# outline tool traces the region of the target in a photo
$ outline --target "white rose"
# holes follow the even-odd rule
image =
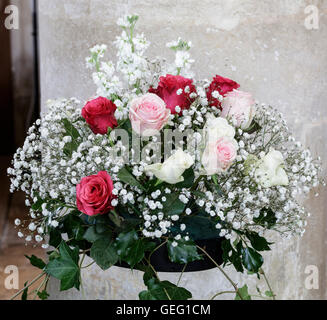
[[[235,128],[229,124],[227,120],[223,118],[219,117],[217,118],[210,114],[207,119],[207,121],[205,125],[205,132],[207,135],[207,141],[210,142],[215,142],[221,138],[224,137],[233,139],[235,136]]]
[[[188,169],[195,163],[192,157],[179,148],[176,152],[163,163],[159,163],[151,165],[145,166],[145,171],[152,172],[158,179],[166,182],[170,184],[175,184],[184,181],[184,177],[182,176],[186,169]]]
[[[237,90],[233,90],[232,92],[227,93],[222,103],[222,111],[221,116],[224,118],[230,119],[236,127],[239,127],[244,130],[249,128],[251,124],[255,114],[256,109],[254,100],[251,94],[249,93]]]
[[[274,186],[283,185],[285,186],[289,184],[289,180],[287,175],[283,167],[284,161],[282,153],[271,148],[269,152],[260,160],[257,168],[255,172],[255,177],[261,186],[268,188]]]

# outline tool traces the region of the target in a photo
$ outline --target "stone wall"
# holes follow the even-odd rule
[[[211,77],[218,74],[232,78],[241,84],[242,90],[252,92],[259,101],[273,105],[285,114],[291,127],[299,139],[326,163],[327,157],[327,113],[326,109],[327,93],[327,53],[327,2],[323,0],[260,0],[193,0],[183,1],[161,0],[154,1],[116,0],[109,1],[93,0],[39,0],[42,101],[52,98],[75,96],[82,100],[92,96],[95,90],[89,72],[84,65],[85,57],[88,53],[88,48],[97,43],[109,44],[110,59],[114,58],[115,52],[111,44],[119,31],[115,21],[124,13],[139,13],[138,31],[143,31],[151,42],[150,56],[162,55],[174,59],[164,44],[180,36],[193,42],[192,55],[196,59],[195,68],[197,77]],[[326,255],[327,229],[326,190],[321,188],[318,199],[312,194],[306,204],[312,213],[305,236],[300,239],[282,240],[272,234],[275,241],[274,250],[265,254],[266,271],[280,299],[326,299]],[[52,298],[87,298],[136,299],[138,290],[142,287],[140,274],[114,268],[103,274],[95,267],[83,274],[85,296],[74,291],[59,295],[55,281],[51,283]],[[182,283],[192,290],[196,298],[208,298],[216,292],[230,288],[217,270],[183,275]],[[319,267],[319,290],[307,290],[304,285],[305,269],[309,264]],[[304,11],[307,6],[313,4],[318,10],[319,24],[318,29],[308,29],[304,24],[309,14]],[[246,281],[254,288],[255,276],[242,276],[230,271],[232,278],[241,284]],[[176,275],[162,274],[163,278],[175,279]]]

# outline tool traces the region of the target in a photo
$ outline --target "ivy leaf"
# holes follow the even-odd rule
[[[265,291],[265,295],[268,297],[274,297],[274,296],[273,292],[269,291]]]
[[[26,287],[24,290],[22,295],[21,300],[26,301],[28,296],[28,287],[25,286],[27,286],[28,282],[25,282],[24,285],[24,287]]]
[[[174,215],[178,215],[184,212],[184,211],[186,204],[185,204],[179,200],[179,194],[177,193],[166,194],[166,200],[163,204],[163,212],[170,216]]]
[[[270,229],[276,224],[277,220],[277,219],[274,212],[269,208],[265,208],[261,210],[260,213],[259,217],[253,219],[253,221],[257,224],[267,227],[269,229]]]
[[[262,127],[254,120],[253,120],[249,128],[245,130],[242,130],[245,132],[249,134],[255,133],[256,132],[262,129]]]
[[[26,255],[25,256],[30,262],[33,266],[42,270],[46,267],[46,263],[41,259],[33,255],[30,257]]]
[[[238,245],[237,246],[237,250],[235,250],[232,246],[230,242],[230,240],[224,240],[222,243],[222,247],[223,253],[222,257],[225,265],[230,262],[235,268],[238,272],[243,272],[244,269],[242,265],[241,252],[241,247],[242,245],[240,241]]]
[[[128,249],[128,253],[127,253],[125,258],[124,259],[131,267],[132,268],[144,258],[146,248],[145,245],[145,240],[143,239],[138,239],[140,240],[136,240]]]
[[[83,226],[83,222],[80,217],[77,216],[72,213],[68,215],[67,215],[64,221],[64,227],[66,231],[67,229],[67,233],[70,239],[73,239],[78,241],[83,240],[83,235],[84,237],[85,230]]]
[[[126,167],[123,167],[118,173],[117,177],[118,175],[119,180],[131,186],[137,187],[138,188],[142,190],[146,190],[145,189],[139,181],[128,171]]]
[[[70,289],[74,287],[79,290],[80,284],[80,270],[78,265],[79,255],[79,251],[78,247],[74,248],[72,251],[69,247],[63,240],[59,247],[60,258],[55,259],[51,260],[48,264],[45,269],[46,273],[62,281],[61,282],[60,290],[63,291]]]
[[[37,292],[38,297],[42,300],[47,300],[50,295],[48,294],[46,290],[41,291],[43,292]]]
[[[73,152],[77,150],[79,145],[78,139],[80,138],[80,135],[78,131],[73,125],[67,118],[66,118],[62,120],[62,122],[66,132],[66,136],[70,136],[71,138],[71,142],[66,143],[63,150],[66,156],[71,157]]]
[[[83,239],[87,240],[89,242],[93,243],[100,239],[104,237],[110,240],[112,235],[110,230],[107,229],[109,228],[101,228],[101,225],[95,225],[97,226],[92,226],[87,229],[83,236]]]
[[[184,175],[183,173],[184,181],[181,182],[176,184],[176,187],[179,188],[191,188],[193,185],[195,177],[194,173],[194,169],[192,168],[188,168],[190,169],[185,170]]]
[[[190,237],[194,240],[216,239],[219,238],[220,230],[216,229],[216,225],[208,215],[204,216],[204,215],[199,214],[192,216],[187,216],[180,220],[180,224],[185,224],[185,225]]]
[[[242,262],[244,266],[248,271],[257,273],[262,265],[263,263],[263,259],[261,255],[253,249],[249,247],[245,248],[242,248]]]
[[[94,242],[91,248],[91,252],[90,254],[91,256],[97,264],[102,270],[106,270],[117,263],[118,259],[118,255],[117,254],[116,249],[114,246],[114,242],[107,238],[102,237]]]
[[[187,300],[192,298],[192,294],[187,290],[185,288],[179,287],[175,285],[168,281],[160,281],[156,279],[152,279],[147,283],[148,291],[142,291],[139,295],[140,300],[170,300],[168,299],[175,300]]]
[[[187,241],[183,239],[177,241],[178,245],[174,247],[173,244],[174,240],[170,240],[167,242],[167,246],[169,258],[172,262],[183,264],[185,264],[194,261],[200,260],[204,259],[198,254],[196,245],[195,245],[193,241]]]
[[[50,236],[49,241],[50,246],[57,248],[60,244],[62,242],[62,238],[60,230],[56,228],[51,228],[50,232]]]
[[[270,243],[264,238],[260,236],[259,235],[258,233],[254,232],[247,232],[246,235],[247,237],[250,241],[253,248],[258,251],[267,251],[271,250],[269,246],[270,245],[273,243]]]
[[[251,300],[251,297],[249,293],[248,294],[248,289],[247,285],[245,285],[241,288],[239,288],[237,293],[236,294],[235,300],[243,300],[241,299],[246,300]],[[242,296],[242,299],[241,298]]]
[[[119,256],[124,259],[125,258],[127,257],[128,253],[128,252],[130,248],[138,238],[137,234],[135,230],[132,230],[132,231],[125,233],[120,233],[116,239],[115,244],[116,249],[118,256]]]

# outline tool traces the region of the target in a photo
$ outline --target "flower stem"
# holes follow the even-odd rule
[[[237,285],[227,274],[223,269],[223,268],[218,265],[218,264],[205,250],[199,246],[196,247],[203,252],[216,266],[226,278],[231,284],[234,287],[235,291],[239,296],[241,300],[244,300],[241,294]]]

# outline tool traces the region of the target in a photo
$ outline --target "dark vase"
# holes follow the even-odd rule
[[[168,250],[166,245],[163,245],[151,255],[151,264],[157,272],[182,272],[185,265],[183,264],[175,263],[170,261],[168,255]],[[216,238],[218,239],[199,240],[194,242],[199,246],[204,249],[213,259],[216,263],[220,265],[223,263],[222,254],[222,250],[221,246],[223,238]],[[204,259],[188,263],[184,271],[185,272],[191,272],[202,271],[212,269],[216,267],[216,266],[207,256],[203,254],[203,258]],[[124,262],[116,264],[116,266],[130,269],[130,266]]]

